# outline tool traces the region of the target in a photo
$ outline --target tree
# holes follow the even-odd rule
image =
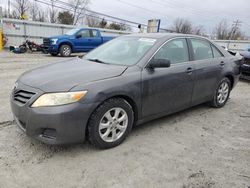
[[[116,23],[114,22],[110,24],[108,28],[110,29],[119,30],[127,31],[131,31],[131,28],[124,23]]]
[[[172,29],[173,30],[178,33],[191,34],[193,30],[192,28],[192,24],[189,20],[185,19],[183,19],[179,18],[175,20],[173,24]]]
[[[30,4],[29,0],[14,0],[13,4],[12,2],[14,8],[13,13],[17,14],[17,15],[20,19],[24,19],[27,11],[29,10]],[[16,15],[13,15],[13,17],[16,17]]]
[[[74,23],[72,24],[76,25],[81,17],[83,16],[87,7],[90,2],[90,0],[69,0],[69,4],[73,5],[72,6],[72,8],[71,8],[73,12]]]
[[[214,32],[216,36],[217,39],[221,39],[224,40],[229,38],[229,34],[228,36],[229,32],[228,25],[226,20],[221,20],[223,21],[220,21],[216,27],[215,26]]]
[[[106,20],[103,18],[99,24],[99,27],[102,28],[106,28],[108,24]]]
[[[47,21],[46,17],[45,16],[45,12],[43,10],[39,10],[38,12],[38,16],[37,21],[43,22]]]
[[[95,15],[90,15],[86,17],[86,22],[89,27],[99,27],[101,22],[99,17]]]
[[[31,5],[29,10],[30,14],[30,18],[31,17],[33,21],[38,21],[39,13],[40,12],[38,8],[37,3],[34,1],[32,5]]]
[[[59,12],[58,17],[58,22],[62,24],[66,24],[71,25],[74,23],[74,19],[73,14],[68,11],[62,11],[64,12]]]
[[[49,10],[49,17],[50,23],[56,23],[57,19],[56,21],[57,15],[57,11],[55,7],[55,4],[56,0],[51,0],[51,8]]]
[[[199,35],[204,36],[205,34],[205,30],[203,26],[201,25],[194,27],[192,33],[196,35]]]

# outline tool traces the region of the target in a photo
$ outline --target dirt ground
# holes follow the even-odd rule
[[[206,105],[201,105],[145,124],[134,128],[130,135],[123,144],[115,148],[107,150],[99,150],[87,143],[65,146],[50,146],[42,144],[28,137],[18,129],[13,120],[9,104],[9,95],[16,79],[25,71],[46,64],[63,60],[63,58],[40,54],[13,54],[6,52],[0,52],[0,151],[0,188],[43,187],[91,188],[114,187],[133,187],[144,188],[148,187],[177,188],[250,188],[250,82],[241,81],[232,92],[230,99],[225,107],[220,109],[213,109]]]

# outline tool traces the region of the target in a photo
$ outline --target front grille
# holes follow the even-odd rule
[[[29,91],[21,90],[17,90],[19,91],[15,91],[14,94],[14,101],[17,101],[19,103],[23,104],[23,105],[27,103],[31,98],[31,97],[35,95],[35,93]]]
[[[44,46],[49,46],[50,44],[50,39],[48,38],[43,38],[43,42]]]

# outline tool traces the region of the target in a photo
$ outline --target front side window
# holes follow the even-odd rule
[[[191,39],[190,38],[193,49],[194,56],[194,60],[201,60],[206,59],[213,58],[213,55],[212,50],[210,45],[211,44],[207,42],[207,41],[199,39]]]
[[[86,38],[90,37],[90,31],[88,30],[82,30],[78,32],[78,35],[82,36],[80,37],[82,38]]]
[[[189,61],[189,57],[187,44],[186,39],[175,39],[168,42],[163,46],[162,46],[160,50],[155,54],[154,59],[165,59],[170,60],[171,64],[173,64],[185,62]]]
[[[212,45],[212,47],[214,58],[218,58],[223,57],[222,53],[215,47]]]

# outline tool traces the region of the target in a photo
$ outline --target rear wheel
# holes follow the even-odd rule
[[[91,116],[88,126],[89,141],[97,147],[104,149],[111,148],[121,144],[129,133],[131,129],[133,124],[134,118],[133,110],[129,103],[123,99],[119,98],[114,98],[108,100],[98,107],[95,111]]]
[[[62,45],[60,48],[60,52],[61,56],[65,57],[69,57],[71,54],[71,49],[72,51],[71,46],[67,45]]]
[[[211,106],[216,107],[214,108],[219,108],[224,106],[228,100],[230,94],[231,88],[231,83],[229,79],[228,78],[224,78],[220,81],[219,85],[216,90],[212,101],[211,102]]]

